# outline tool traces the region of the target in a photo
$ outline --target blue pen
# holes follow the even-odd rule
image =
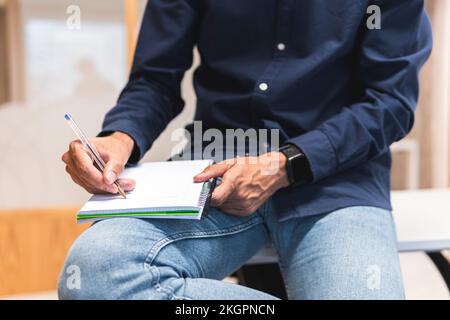
[[[78,138],[82,143],[91,156],[94,160],[99,170],[103,172],[105,168],[105,163],[98,152],[95,148],[89,141],[73,119],[70,114],[65,114],[64,117],[69,126],[70,126]],[[113,183],[117,186],[119,194],[125,199],[126,199],[125,193],[119,184],[117,180]]]

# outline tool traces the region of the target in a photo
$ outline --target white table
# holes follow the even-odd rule
[[[450,288],[450,266],[447,260],[441,255],[440,251],[450,248],[450,189],[424,189],[420,190],[392,191],[392,198],[393,213],[397,231],[398,243],[398,249],[400,252],[415,251],[423,251],[427,253],[441,273],[448,287]],[[264,248],[247,263],[250,265],[272,263],[277,262],[277,257],[272,248]]]
[[[441,250],[450,249],[450,189],[428,189],[430,190],[400,191],[392,192],[392,199],[394,219],[396,223],[399,251],[425,251],[430,258],[434,263],[440,272],[449,289],[450,289],[450,265],[446,258],[441,254]]]
[[[440,251],[444,249],[450,249],[450,189],[423,189],[425,190],[405,191],[398,191],[392,192],[392,202],[394,219],[396,223],[399,251],[424,251],[429,252]]]

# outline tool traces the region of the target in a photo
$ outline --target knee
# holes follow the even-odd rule
[[[156,266],[150,266],[145,263],[153,236],[139,231],[143,221],[122,219],[110,219],[95,224],[81,235],[73,244],[69,251],[59,277],[58,288],[59,299],[170,299],[169,294],[159,285],[167,280],[179,278],[179,273],[171,267],[164,264]]]
[[[82,234],[73,244],[68,253],[58,281],[58,294],[60,299],[120,299],[124,292],[124,284],[143,274],[142,262],[144,258],[139,256],[139,252],[134,243],[126,242],[127,235],[107,226],[99,224],[93,226]]]
[[[67,255],[65,262],[61,271],[58,283],[58,295],[60,299],[100,299],[107,298],[108,292],[105,288],[106,282],[103,274],[109,263],[111,263],[117,254],[109,250],[112,248],[107,248],[108,244],[89,229],[76,240],[71,247]],[[105,282],[100,284],[100,279]]]

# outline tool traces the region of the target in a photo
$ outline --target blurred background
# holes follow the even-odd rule
[[[0,0],[0,297],[35,298],[55,298],[56,279],[67,250],[73,240],[87,226],[75,224],[75,211],[90,196],[74,184],[66,174],[60,158],[74,135],[63,121],[63,114],[69,111],[91,137],[99,132],[104,113],[113,106],[121,89],[126,82],[141,18],[146,0]],[[420,100],[413,131],[406,139],[392,146],[394,160],[393,165],[392,185],[394,190],[408,190],[450,187],[450,0],[426,0],[426,6],[433,24],[434,40],[433,54],[422,71]],[[407,297],[411,299],[448,299],[450,295],[440,274],[424,253],[401,253]],[[170,125],[143,160],[166,160],[174,144],[170,139],[170,133],[192,119],[195,102],[190,69],[183,82],[183,95],[186,102],[185,110]],[[196,53],[194,67],[199,59]],[[430,202],[430,210],[435,210]]]

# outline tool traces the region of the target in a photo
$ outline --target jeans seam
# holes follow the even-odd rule
[[[149,272],[151,273],[153,281],[152,282],[152,286],[157,292],[161,292],[165,294],[171,300],[190,300],[189,298],[175,295],[174,290],[173,288],[169,286],[165,286],[160,283],[160,273],[157,267],[153,266],[149,266]]]
[[[282,262],[282,259],[279,253],[279,251],[274,240],[272,240],[272,247],[273,247],[276,254],[278,258],[278,262],[280,269],[282,277],[283,278],[286,273],[285,271],[285,267]],[[283,281],[286,289],[287,294],[289,291],[287,281]]]
[[[244,223],[240,224],[225,229],[221,229],[202,231],[184,232],[171,235],[160,240],[155,243],[151,248],[144,262],[144,266],[151,267],[154,260],[159,252],[166,246],[171,243],[182,240],[201,238],[210,237],[217,237],[229,235],[238,233],[249,229],[257,224],[262,223],[261,217],[254,217]]]
[[[284,280],[285,270],[286,270],[284,264],[282,263],[282,259],[279,253],[279,250],[277,246],[277,240],[273,238],[268,226],[266,231],[268,235],[269,240],[277,256],[278,264],[280,268],[281,274],[283,279]],[[274,214],[274,211],[272,207],[272,203],[268,201],[272,201],[272,197],[266,202],[266,206],[264,212],[266,220],[269,214]],[[288,287],[287,281],[284,281],[283,281],[287,293],[289,292]],[[277,219],[276,217],[273,219]]]

